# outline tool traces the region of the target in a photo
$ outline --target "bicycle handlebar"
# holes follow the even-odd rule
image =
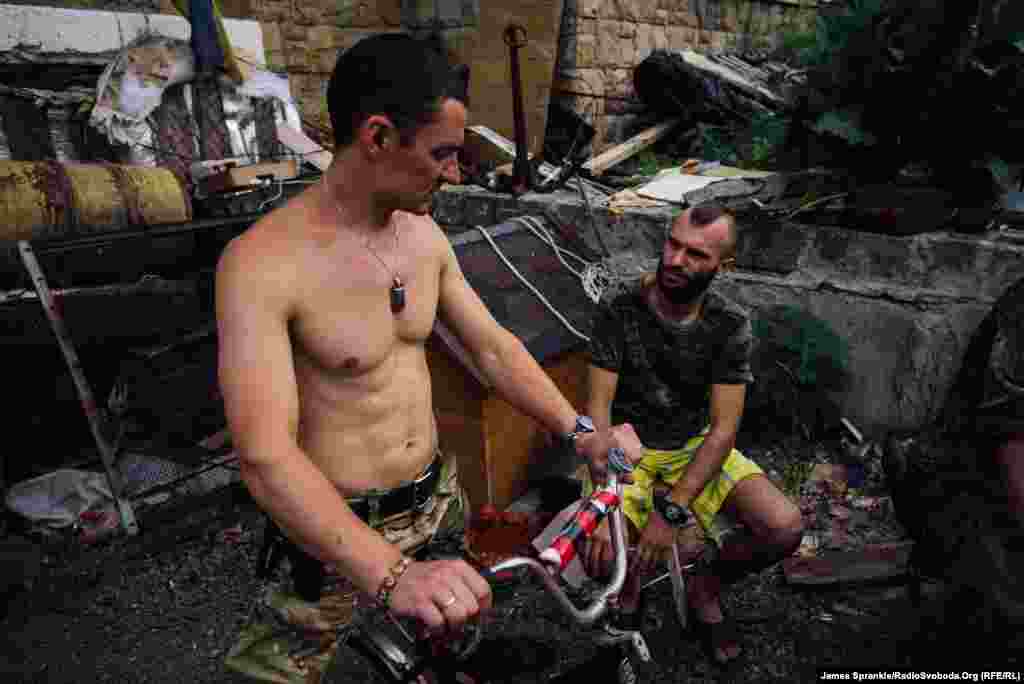
[[[621,591],[627,572],[627,556],[624,521],[621,509],[622,493],[621,475],[633,471],[633,466],[625,458],[621,449],[615,448],[609,455],[609,470],[607,484],[594,492],[562,530],[552,545],[540,554],[541,561],[522,556],[510,558],[485,570],[482,574],[487,577],[506,571],[525,567],[540,579],[544,587],[568,616],[581,626],[590,626],[603,617],[607,610],[610,598]],[[566,567],[575,555],[575,545],[581,538],[589,538],[606,513],[609,519],[614,560],[614,568],[611,579],[585,609],[577,608],[556,580],[555,575]]]

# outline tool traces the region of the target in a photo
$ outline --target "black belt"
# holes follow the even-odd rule
[[[418,511],[425,507],[435,493],[442,467],[440,457],[435,457],[424,473],[416,479],[393,489],[369,492],[361,497],[347,499],[349,506],[364,522],[371,523],[371,512],[375,507],[377,520],[410,511]],[[292,574],[296,590],[306,601],[315,601],[319,599],[325,572],[322,562],[306,553],[287,538],[268,514],[264,543],[258,562],[257,576],[266,579],[283,556],[289,557],[292,564]]]
[[[416,479],[393,489],[366,492],[363,496],[345,499],[353,512],[365,522],[371,523],[371,518],[378,520],[411,511],[419,511],[426,506],[435,492],[442,468],[441,459],[436,456],[423,474]]]

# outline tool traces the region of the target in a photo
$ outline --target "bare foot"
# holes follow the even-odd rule
[[[695,575],[690,580],[688,590],[688,599],[695,619],[701,632],[705,637],[706,642],[713,647],[713,656],[719,663],[727,663],[740,655],[741,650],[731,623],[727,623],[719,602],[720,588],[716,578],[703,575]]]

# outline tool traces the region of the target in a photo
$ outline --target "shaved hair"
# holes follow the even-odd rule
[[[727,219],[728,237],[722,248],[721,258],[725,260],[734,258],[736,253],[738,240],[738,226],[735,214],[731,210],[716,202],[711,202],[693,207],[685,211],[676,218],[672,225],[679,221],[685,213],[689,210],[689,224],[695,227],[704,228],[723,218]]]

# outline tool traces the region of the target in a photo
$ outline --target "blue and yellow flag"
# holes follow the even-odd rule
[[[201,72],[222,69],[237,83],[243,80],[242,73],[231,45],[224,25],[223,16],[217,0],[174,0],[175,6],[181,15],[190,21],[191,29],[191,44],[195,58],[197,72]]]

